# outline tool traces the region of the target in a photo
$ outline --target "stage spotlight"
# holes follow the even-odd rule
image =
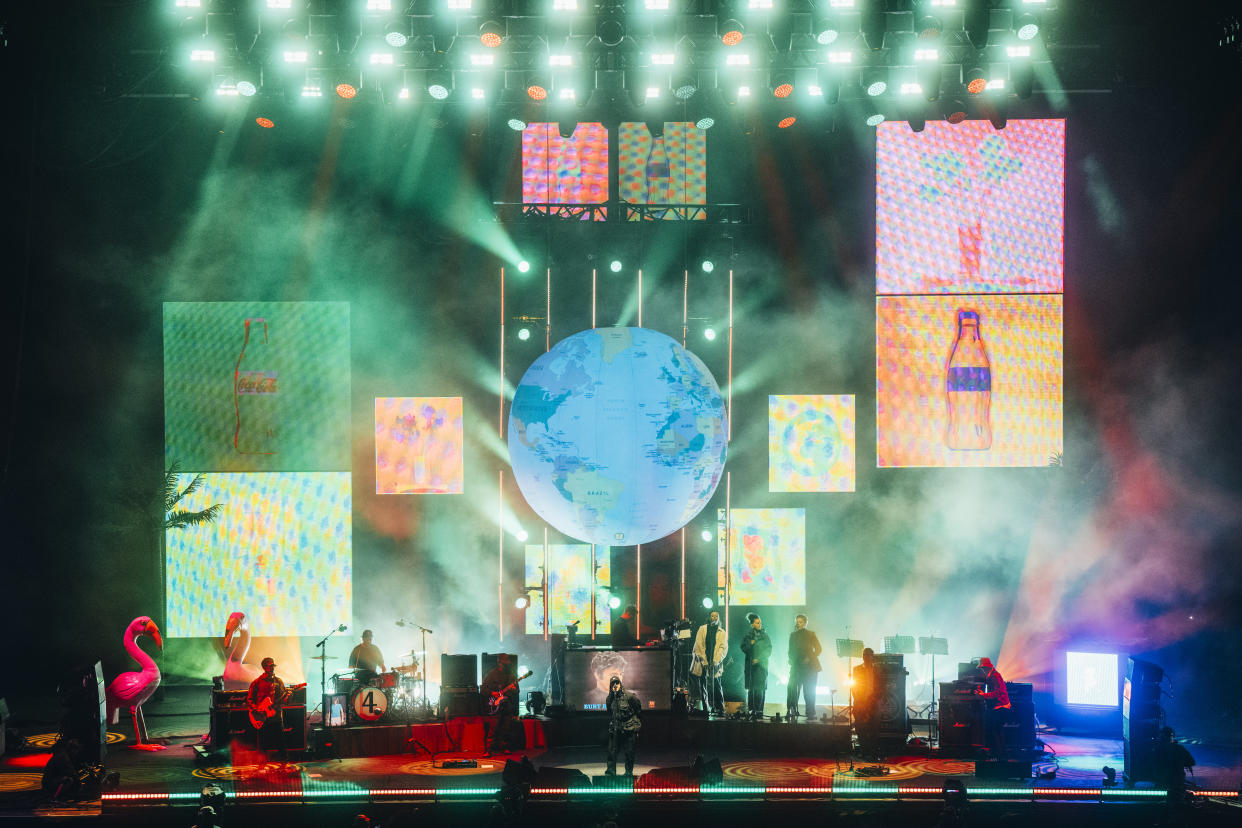
[[[519,329],[517,336],[518,336],[519,340],[524,341],[529,340],[531,334],[529,328],[523,327]],[[524,540],[524,538],[519,537],[519,540]]]
[[[728,19],[721,23],[718,30],[722,43],[727,46],[732,46],[736,45],[742,41],[744,37],[744,26],[738,19]]]
[[[955,778],[950,778],[945,780],[942,787],[942,795],[947,806],[960,807],[966,805],[968,798],[967,790],[965,785],[962,780]]]
[[[967,91],[971,94],[981,94],[987,87],[987,82],[985,74],[982,68],[978,67],[974,67],[964,72],[964,79]]]
[[[522,610],[527,608],[530,604],[529,595],[523,594],[514,601],[514,605],[515,609]]]
[[[709,259],[704,259],[701,264],[701,270],[705,273],[709,273],[713,272],[714,268],[714,262]]]
[[[246,80],[237,81],[236,87],[238,94],[243,97],[250,97],[256,95],[257,89],[253,82]]]
[[[495,20],[486,20],[479,26],[479,35],[482,45],[489,48],[497,48],[502,44],[505,32],[503,25],[499,22]]]
[[[357,93],[357,89],[354,85],[347,82],[343,82],[336,85],[335,90],[336,93],[339,97],[347,100],[356,97]]]
[[[710,129],[715,123],[715,119],[709,116],[705,116],[696,120],[695,123],[696,128],[703,130]]]
[[[887,91],[887,81],[885,69],[877,67],[866,70],[863,74],[862,84],[865,89],[868,96],[873,97],[877,97],[883,94]]]
[[[615,259],[610,262],[609,269],[614,273],[619,273],[622,269],[623,265],[621,261]]]
[[[532,690],[528,694],[525,704],[526,709],[529,714],[536,716],[542,716],[546,708],[546,696],[542,691]]]
[[[615,595],[611,595],[608,600],[608,604],[610,608],[615,609],[620,608],[621,604],[621,599]]]
[[[672,85],[673,95],[680,100],[687,100],[695,94],[698,88],[696,80],[693,74],[688,73],[684,73],[673,78]]]
[[[395,48],[400,48],[405,46],[409,39],[406,30],[407,22],[400,19],[395,19],[385,25],[385,41],[391,46]]]
[[[1103,777],[1102,787],[1115,787],[1117,783],[1116,780],[1116,770],[1107,765],[1102,768]]]
[[[525,130],[528,126],[527,122],[519,118],[514,117],[508,119],[507,123],[510,129],[521,132]]]
[[[273,120],[266,117],[259,116],[255,119],[258,126],[265,129],[270,129],[274,128],[275,124]]]
[[[793,79],[792,73],[781,71],[779,72],[773,72],[771,76],[771,89],[774,97],[783,99],[789,97],[794,92]]]
[[[704,597],[701,602],[703,608],[711,610],[714,606],[714,600],[710,597]]]
[[[716,337],[716,333],[714,329],[709,327],[704,330],[704,337],[709,341],[714,341]]]
[[[932,15],[926,15],[919,20],[916,28],[919,39],[934,39],[940,36],[943,26],[942,22],[939,17]]]
[[[704,529],[701,533],[701,537],[703,541],[708,542],[713,539],[713,534],[711,530]]]
[[[548,90],[546,86],[539,82],[533,82],[526,88],[526,93],[531,100],[542,101],[548,97]]]
[[[945,120],[952,124],[958,124],[966,120],[967,117],[965,104],[959,100],[951,100],[944,103],[944,114]]]
[[[522,273],[527,273],[530,269],[530,263],[526,260],[522,260],[518,262],[517,269]]]
[[[825,17],[816,21],[815,26],[816,41],[821,45],[828,45],[836,41],[840,35],[840,31],[837,24],[833,18],[829,17]]]
[[[793,126],[796,122],[796,118],[793,116],[785,116],[778,121],[777,125],[779,129],[787,129]]]
[[[1033,39],[1039,34],[1039,24],[1037,18],[1030,14],[1024,14],[1018,19],[1017,35],[1020,40],[1028,41]]]
[[[626,35],[626,28],[624,22],[617,17],[606,17],[598,23],[596,34],[603,45],[610,47],[615,47],[623,41]]]
[[[434,100],[443,100],[447,98],[452,88],[452,78],[451,73],[443,71],[438,71],[430,74],[428,78],[427,92]]]
[[[882,113],[874,112],[865,119],[865,123],[869,126],[876,127],[885,121],[885,117]]]
[[[520,542],[525,542],[529,537],[527,532],[523,529],[519,529],[515,535],[515,538]]]

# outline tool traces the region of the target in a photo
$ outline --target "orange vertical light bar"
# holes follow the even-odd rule
[[[688,269],[684,271],[683,288],[683,347],[686,347],[688,324]]]
[[[550,349],[550,331],[551,327],[550,308],[550,267],[548,267],[546,273],[545,302],[545,352]]]
[[[498,633],[499,641],[503,642],[504,635],[503,567],[504,551],[503,491],[504,487],[504,471],[502,467],[499,471],[498,488],[498,574],[497,585]],[[500,269],[500,312],[499,329],[500,335],[498,397],[498,434],[504,436],[504,391],[505,371],[504,367],[506,322],[505,315],[505,271],[503,265]]]
[[[642,271],[641,267],[638,271],[638,327],[642,327],[642,301],[643,297],[642,280]]]
[[[724,576],[724,603],[725,631],[727,636],[731,589],[731,543],[732,539],[731,516],[731,472],[726,471],[726,522]]]

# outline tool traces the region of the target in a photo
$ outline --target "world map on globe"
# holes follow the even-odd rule
[[[510,462],[519,487],[531,508],[547,523],[569,537],[594,544],[633,545],[660,539],[683,527],[705,507],[720,479],[726,458],[727,428],[724,402],[716,382],[702,360],[665,334],[644,328],[618,327],[583,331],[559,342],[533,362],[516,389],[507,427]]]

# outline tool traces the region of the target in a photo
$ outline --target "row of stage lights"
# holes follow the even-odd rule
[[[462,111],[499,109],[511,129],[577,115],[577,120],[640,119],[689,120],[706,130],[737,104],[782,109],[778,121],[783,127],[844,101],[858,102],[860,115],[871,126],[897,115],[918,122],[934,111],[950,120],[972,100],[984,115],[1003,110],[1006,98],[1031,96],[1035,64],[1049,59],[1041,38],[1041,18],[1051,14],[1049,0],[698,0],[583,3],[578,0],[490,0],[420,0],[405,7],[423,14],[395,13],[393,0],[236,0],[166,0],[178,13],[177,62],[217,98],[321,99],[368,100],[401,106],[423,101],[462,104]],[[953,108],[931,107],[943,97]]]

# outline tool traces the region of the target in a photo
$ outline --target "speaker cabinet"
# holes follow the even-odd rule
[[[483,714],[481,695],[476,688],[452,688],[446,687],[441,689],[440,700],[440,714],[446,718],[454,718],[466,716],[477,716]]]
[[[82,747],[82,756],[86,761],[96,764],[102,763],[106,751],[107,731],[105,690],[101,663],[97,661],[92,665],[85,665],[64,674],[59,686],[59,699],[66,709],[61,722],[61,732],[67,738],[77,739]]]
[[[449,688],[476,687],[479,682],[477,657],[472,654],[441,654],[441,686]]]
[[[902,654],[884,654],[875,656],[875,691],[877,695],[876,718],[879,737],[897,735],[904,737],[910,732],[906,703],[906,678],[907,672],[904,668]]]
[[[977,748],[983,745],[983,706],[977,699],[955,699],[951,697],[944,697],[939,710],[939,736],[942,752],[956,756],[971,756]]]

